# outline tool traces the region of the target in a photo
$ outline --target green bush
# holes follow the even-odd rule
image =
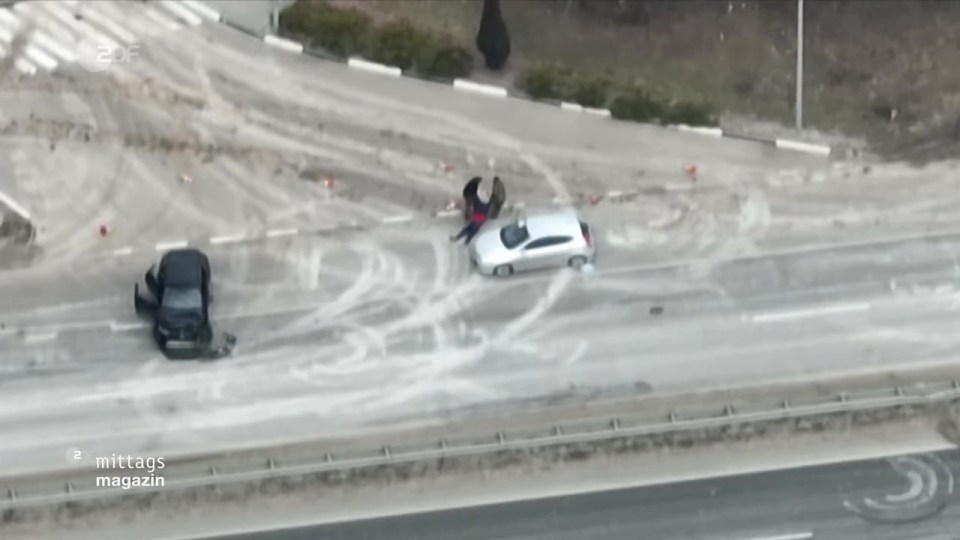
[[[431,45],[425,48],[415,64],[416,71],[425,76],[449,79],[453,79],[467,77],[474,69],[474,58],[471,51],[454,43],[449,38],[437,38]]]
[[[398,67],[405,71],[414,67],[423,56],[425,50],[429,50],[435,39],[433,35],[427,32],[419,30],[408,21],[402,19],[387,23],[376,30],[374,34],[369,52],[369,59],[375,62]]]
[[[705,101],[681,101],[670,105],[664,110],[660,121],[665,124],[685,124],[693,126],[714,126],[718,125],[718,119],[712,105]]]
[[[635,84],[625,90],[613,100],[610,110],[613,117],[619,119],[641,122],[653,122],[661,118],[663,113],[663,105],[657,100],[641,85]]]
[[[586,76],[577,74],[569,67],[558,63],[534,65],[523,71],[518,82],[519,87],[532,98],[542,100],[560,100],[579,104],[586,107],[599,108],[606,106],[613,82],[606,77]]]
[[[534,65],[523,70],[518,80],[518,86],[532,98],[540,100],[564,100],[565,94],[569,92],[568,87],[574,75],[572,70],[566,66],[554,63]]]
[[[283,34],[299,37],[307,40],[310,45],[321,47],[336,55],[344,57],[364,51],[368,43],[372,27],[372,22],[369,16],[355,8],[340,8],[328,4],[298,0],[296,3],[282,11],[279,18],[279,27]]]
[[[604,77],[584,76],[573,77],[571,82],[566,85],[564,99],[566,101],[577,103],[585,107],[594,108],[602,108],[606,106],[613,83],[610,79]]]

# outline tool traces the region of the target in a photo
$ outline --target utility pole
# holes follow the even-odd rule
[[[803,124],[803,48],[804,44],[803,27],[804,11],[803,0],[797,0],[797,47],[796,70],[796,92],[795,115],[796,129],[801,131]]]

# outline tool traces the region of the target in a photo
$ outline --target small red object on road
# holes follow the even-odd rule
[[[110,230],[108,226],[105,224],[101,224],[99,227],[99,233],[101,237],[105,237],[109,234]]]

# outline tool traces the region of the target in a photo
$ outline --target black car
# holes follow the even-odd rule
[[[209,318],[209,307],[212,300],[210,292],[211,271],[208,256],[195,249],[181,249],[168,252],[162,257],[158,265],[153,265],[145,275],[145,281],[153,299],[141,296],[139,285],[135,285],[135,307],[138,314],[153,317],[152,331],[156,342],[169,359],[192,359],[204,356],[210,350],[213,334]]]

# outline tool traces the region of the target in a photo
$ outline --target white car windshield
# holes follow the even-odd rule
[[[175,310],[195,310],[202,307],[202,297],[199,289],[183,289],[171,288],[164,291],[162,303],[163,307]]]
[[[500,231],[500,238],[506,248],[512,249],[523,243],[530,238],[529,232],[526,227],[517,223],[513,223],[506,226]]]

